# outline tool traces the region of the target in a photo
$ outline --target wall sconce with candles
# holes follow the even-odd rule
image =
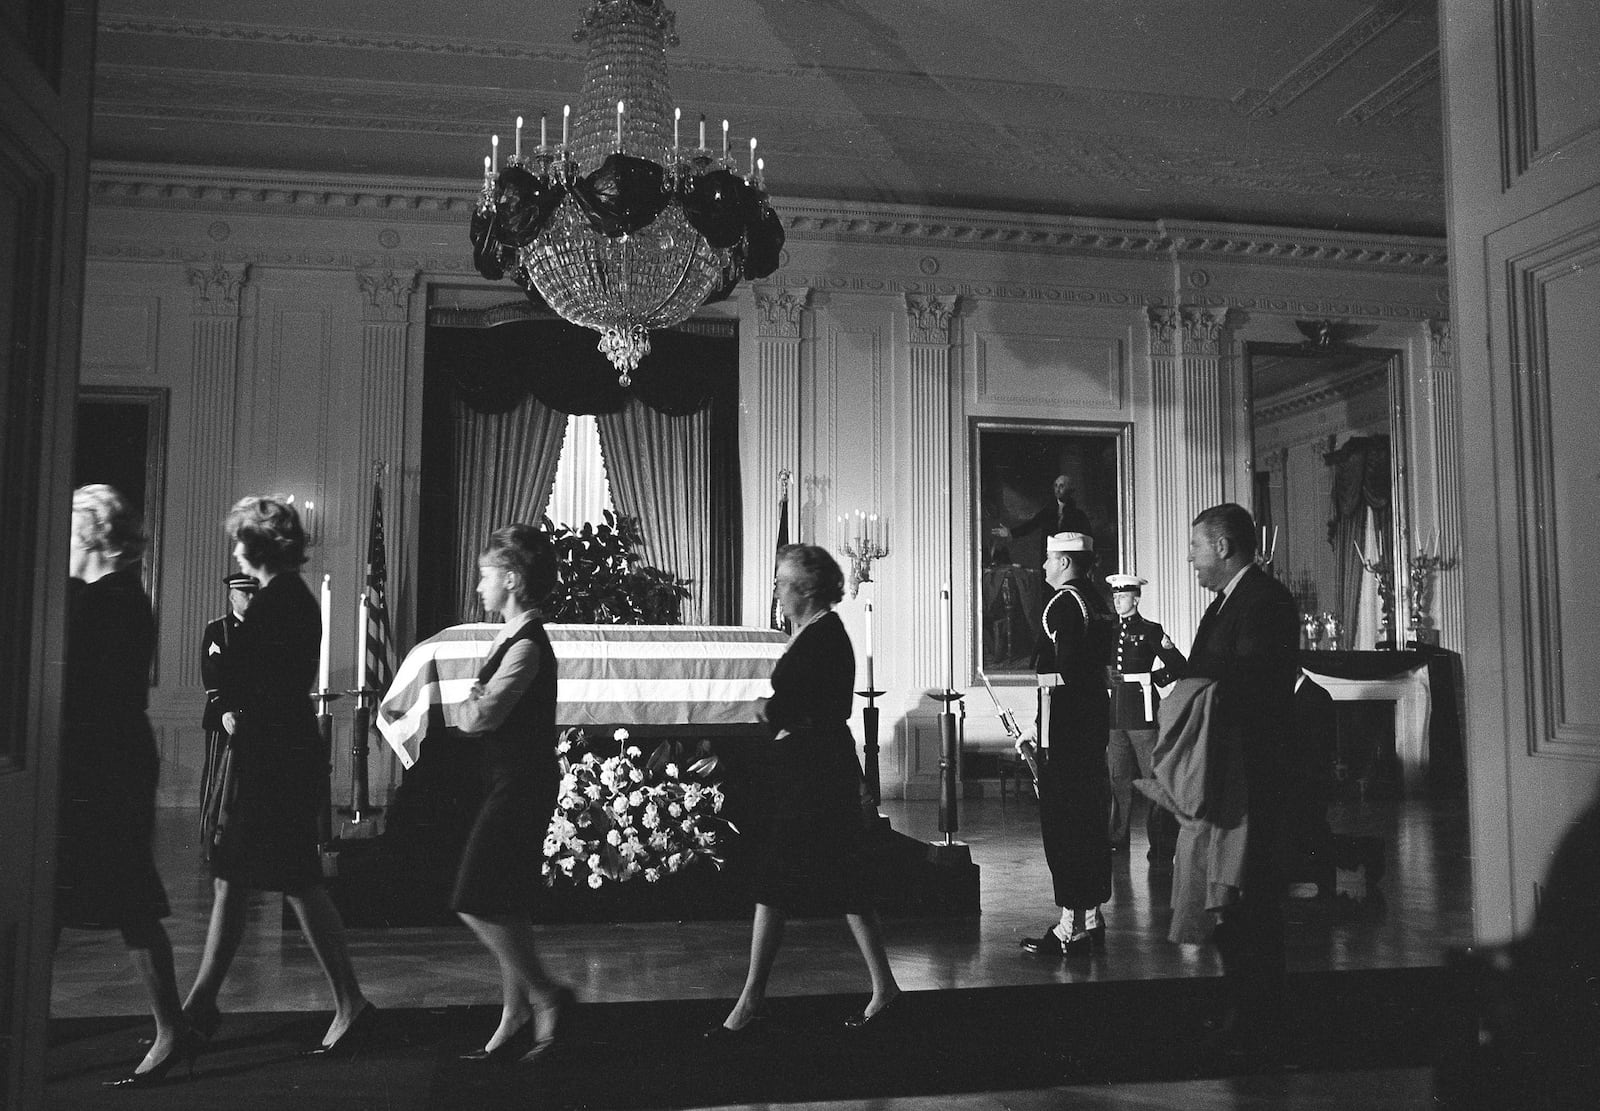
[[[888,519],[877,514],[858,510],[853,514],[840,515],[837,522],[840,547],[851,563],[848,579],[851,598],[858,594],[860,583],[872,582],[871,567],[873,561],[887,556],[890,552]]]
[[[282,500],[287,504],[295,506],[300,518],[306,537],[307,547],[314,546],[320,541],[320,512],[316,502],[311,498],[299,503],[296,495],[290,494]]]

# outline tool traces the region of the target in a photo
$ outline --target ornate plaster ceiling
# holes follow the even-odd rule
[[[1443,236],[1444,182],[1435,0],[670,0],[683,45],[667,52],[674,93],[687,117],[730,118],[736,147],[758,136],[775,197],[942,205],[1015,212],[1147,219],[1160,217]],[[582,6],[579,0],[257,0],[246,7],[207,0],[108,0],[99,15],[94,155],[99,160],[443,179],[472,190],[491,129],[507,134],[517,113],[534,119],[578,97],[583,48],[570,39]]]

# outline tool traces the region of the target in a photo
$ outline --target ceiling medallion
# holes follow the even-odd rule
[[[549,145],[546,119],[541,115],[538,146],[524,155],[521,117],[517,118],[513,153],[499,166],[499,136],[493,136],[470,232],[477,271],[492,281],[508,276],[537,303],[543,302],[564,319],[600,332],[599,348],[618,371],[624,387],[650,348],[649,331],[679,324],[703,305],[728,297],[740,280],[766,277],[778,267],[785,231],[764,190],[764,166],[752,137],[744,174],[729,151],[729,122],[723,119],[720,156],[707,147],[704,116],[700,117],[695,147],[680,145],[681,110],[672,107],[664,47],[677,44],[674,14],[659,0],[594,0],[573,40],[588,43],[578,111],[563,107],[560,144]]]

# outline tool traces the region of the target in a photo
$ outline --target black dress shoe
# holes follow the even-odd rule
[[[522,1056],[516,1059],[516,1063],[523,1066],[532,1065],[548,1060],[569,1041],[572,1017],[578,1003],[575,994],[570,987],[560,987],[555,993],[553,1005],[557,1013],[550,1035],[535,1040]]]
[[[887,1014],[904,995],[903,991],[898,993],[877,1011],[870,1015],[863,1011],[846,1019],[843,1026],[850,1030],[880,1030],[894,1023],[901,1012],[898,1008],[893,1014]]]
[[[354,1056],[369,1044],[377,1026],[379,1015],[378,1008],[368,1001],[335,1042],[318,1046],[303,1052],[300,1056],[312,1058],[339,1059]]]
[[[1065,942],[1061,940],[1053,927],[1045,931],[1041,937],[1023,939],[1020,946],[1028,953],[1047,959],[1060,959],[1066,957],[1083,957],[1091,955],[1094,948],[1093,932],[1087,932]]]
[[[103,1082],[105,1087],[125,1089],[155,1086],[164,1083],[175,1064],[180,1060],[187,1062],[187,1076],[193,1077],[194,1063],[202,1047],[199,1037],[192,1030],[184,1030],[179,1036],[170,1052],[152,1067],[142,1072],[134,1072],[116,1080]]]
[[[481,1048],[460,1055],[459,1060],[466,1062],[493,1064],[507,1064],[516,1060],[531,1049],[534,1043],[534,1023],[531,1014],[526,1022],[493,1049]]]

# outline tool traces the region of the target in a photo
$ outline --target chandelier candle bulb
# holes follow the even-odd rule
[[[491,156],[484,156],[483,162],[484,168],[485,179],[486,185],[490,183],[492,179]]]
[[[679,146],[679,128],[682,113],[680,108],[674,108],[674,128],[673,133],[674,139],[673,144],[674,156],[676,157]]]
[[[756,163],[756,175],[755,184],[759,187],[764,187],[764,159],[757,158]]]
[[[623,100],[617,101],[616,122],[616,146],[619,153],[622,149],[623,143],[623,125],[625,105]]]
[[[702,113],[699,118],[699,136],[698,149],[702,150],[706,150],[706,139],[705,135],[706,117]]]
[[[722,122],[722,157],[725,162],[728,155],[729,127],[729,121],[725,118]]]
[[[522,131],[524,120],[522,116],[517,116],[515,123],[514,152],[514,158],[521,159],[521,143]]]
[[[563,105],[562,140],[563,147],[568,146],[568,126],[571,110],[570,104]]]
[[[757,139],[753,137],[749,140],[750,152],[750,173],[754,176],[756,163],[756,157]]]
[[[541,151],[545,150],[547,146],[546,127],[547,117],[545,113],[541,113],[540,126],[540,147]]]
[[[324,573],[322,580],[320,598],[320,621],[321,627],[317,691],[322,692],[330,689],[331,637],[331,575]]]
[[[498,161],[498,134],[491,135],[491,162],[490,164],[491,174],[497,173]]]

